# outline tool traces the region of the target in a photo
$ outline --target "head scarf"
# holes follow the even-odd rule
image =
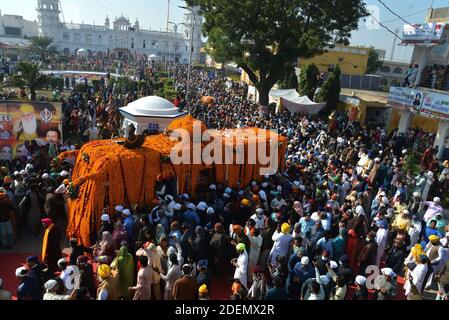
[[[112,248],[113,246],[113,240],[112,236],[109,231],[104,231],[102,234],[102,238],[100,243],[100,247],[104,250],[108,248]]]
[[[134,263],[132,255],[128,251],[127,247],[122,246],[119,251],[117,259],[117,264],[119,275],[121,290],[123,296],[127,296],[129,293],[128,288],[132,286],[134,279]]]

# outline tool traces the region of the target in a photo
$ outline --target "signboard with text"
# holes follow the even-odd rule
[[[0,102],[0,160],[11,160],[19,156],[23,156],[27,154],[27,150],[24,146],[25,141],[29,141],[36,140],[40,145],[48,142],[59,143],[62,141],[61,108],[61,103],[35,102]]]
[[[388,104],[397,107],[419,112],[424,115],[426,114],[449,120],[449,94],[418,90],[410,88],[395,87],[391,87],[388,99]]]
[[[412,25],[408,24],[404,25],[402,37],[404,43],[440,43],[443,39],[443,32],[449,28],[449,25],[445,23],[425,23],[423,24],[414,24]]]

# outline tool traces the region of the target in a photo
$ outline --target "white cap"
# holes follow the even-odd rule
[[[164,199],[166,200],[164,201],[171,201],[175,198],[171,195],[166,195]]]
[[[215,212],[213,208],[211,207],[207,208],[207,211],[205,211],[209,214],[214,214]]]
[[[281,186],[277,186],[277,191],[281,192],[282,191],[282,187]]]
[[[110,219],[110,218],[108,214],[103,214],[101,217],[101,221],[107,222],[105,221],[108,221],[109,223]]]
[[[60,175],[61,177],[65,177],[68,176],[68,172],[64,170],[62,171],[61,171]]]
[[[442,200],[438,197],[434,197],[433,202],[436,202],[438,203]]]
[[[27,273],[27,269],[23,266],[18,268],[17,268],[15,272],[15,275],[18,277],[24,277]]]
[[[47,173],[45,173],[42,175],[42,179],[48,179],[49,178],[49,174]]]
[[[225,189],[225,193],[231,194],[232,193],[232,189],[228,187]]]
[[[25,170],[21,170],[20,173],[20,175],[27,175],[27,172]]]
[[[308,265],[310,261],[309,258],[310,257],[305,256],[301,258],[301,264],[304,265]]]
[[[216,190],[216,185],[214,184],[212,184],[208,187],[212,190]]]
[[[124,210],[124,207],[119,205],[120,206],[116,206],[115,209],[116,211],[121,212]]]
[[[230,198],[230,195],[227,193],[223,193],[223,197],[228,198]]]
[[[358,284],[363,286],[364,285],[365,285],[367,279],[366,278],[366,277],[359,275],[355,278],[355,282]]]
[[[253,187],[257,186],[257,182],[256,181],[252,181],[251,184],[252,188]]]
[[[405,148],[403,151],[402,149],[402,154],[406,154],[407,152],[407,150]]]
[[[420,197],[421,196],[420,192],[413,192],[413,196],[416,197]]]
[[[185,193],[181,195],[182,198],[189,199],[189,195]]]
[[[432,171],[428,171],[428,175],[431,177],[433,177],[433,175],[434,175]]]
[[[122,211],[122,215],[123,214],[127,216],[129,216],[131,213],[129,209],[125,209]]]
[[[330,261],[330,265],[331,269],[339,268],[338,267],[338,266],[337,262],[333,261]]]
[[[262,185],[263,188],[265,188],[269,185],[268,184],[267,182],[263,182]]]
[[[207,210],[208,207],[206,203],[204,202],[200,202],[199,204],[198,202],[197,209],[203,211]]]
[[[192,210],[196,210],[196,206],[192,203],[189,203],[187,207],[188,209]]]
[[[258,208],[255,210],[257,214],[263,214],[264,213],[264,209],[260,208]]]
[[[404,214],[409,215],[410,214],[409,210],[406,209],[401,212]]]
[[[12,174],[16,176],[20,174],[19,171],[16,171]]]
[[[297,187],[301,186],[300,185],[300,182],[298,181],[294,181],[293,184]]]
[[[260,198],[264,200],[265,201],[267,201],[267,196],[264,190],[260,190],[259,193]]]
[[[31,164],[27,164],[25,168],[27,170],[33,170],[34,168],[35,167]]]
[[[52,289],[59,283],[56,280],[52,279],[46,282],[44,286],[47,291]]]
[[[174,205],[174,210],[181,210],[182,207],[181,204],[177,203]]]
[[[385,268],[381,269],[381,271],[384,275],[392,277],[396,277],[397,276],[391,268]]]
[[[376,162],[380,162],[381,160],[381,159],[377,157],[373,160]]]
[[[64,258],[62,258],[57,261],[58,266],[63,266],[61,265],[67,264],[67,260]]]
[[[299,188],[301,191],[305,191],[306,187],[304,185],[300,185]]]

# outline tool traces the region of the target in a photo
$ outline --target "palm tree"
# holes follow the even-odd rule
[[[36,89],[41,87],[48,83],[49,79],[47,75],[40,73],[38,64],[36,64],[25,62],[20,62],[17,67],[17,70],[21,72],[21,76],[26,83],[30,90],[31,94],[31,100],[34,101],[36,100]]]
[[[42,63],[43,62],[45,62],[47,55],[49,52],[49,47],[53,41],[53,38],[42,36],[44,37],[37,36],[33,36],[35,37],[31,37],[28,39],[31,43],[30,48],[31,50],[36,52],[36,53],[40,54]]]

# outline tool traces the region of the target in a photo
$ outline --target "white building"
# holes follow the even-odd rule
[[[89,54],[102,54],[122,56],[154,55],[163,61],[176,61],[182,63],[189,63],[189,51],[191,40],[193,40],[192,53],[192,63],[198,63],[203,62],[204,58],[201,53],[202,42],[201,31],[203,19],[197,7],[192,8],[194,14],[187,10],[183,21],[184,31],[179,33],[178,30],[168,31],[145,30],[141,28],[138,19],[133,23],[123,16],[115,18],[112,24],[108,17],[105,18],[104,24],[100,25],[79,23],[65,23],[60,20],[60,0],[39,0],[37,9],[40,35],[54,38],[54,46],[60,51],[70,54],[75,54],[77,50],[83,48],[87,50]],[[192,19],[193,21],[193,34],[192,31]]]
[[[17,39],[34,36],[37,36],[39,32],[38,23],[34,21],[25,20],[22,16],[14,15],[10,15],[6,14],[2,15],[0,10],[0,37],[6,37],[17,38]]]
[[[411,88],[407,88],[391,86],[388,100],[388,104],[394,108],[393,113],[397,114],[393,122],[397,127],[399,133],[404,133],[411,127],[417,126],[427,131],[436,133],[436,137],[434,147],[439,147],[438,158],[442,160],[449,159],[449,94],[448,90],[449,76],[449,8],[429,9],[426,23],[410,25],[405,25],[402,37],[402,45],[413,45],[413,51],[411,63],[419,65],[417,77]]]

